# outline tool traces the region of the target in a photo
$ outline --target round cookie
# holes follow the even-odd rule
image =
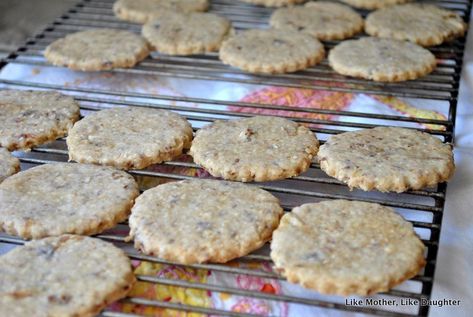
[[[354,7],[362,9],[366,9],[370,10],[377,9],[398,4],[400,4],[412,1],[413,0],[340,0]]]
[[[392,39],[388,39],[369,37],[359,39],[344,41],[333,48],[330,52],[328,58],[330,66],[338,73],[344,75],[385,82],[396,82],[416,79],[432,72],[436,66],[436,58],[431,52],[413,43]]]
[[[378,127],[376,128],[343,133],[330,137],[326,143],[320,147],[318,158],[321,168],[329,175],[347,183],[350,188],[359,188],[366,191],[377,190],[384,192],[403,192],[410,189],[420,189],[446,181],[452,176],[455,168],[453,154],[450,144],[443,144],[439,139],[425,133],[410,129],[389,127]]]
[[[138,187],[132,176],[124,172],[111,168],[92,165],[65,163],[54,163],[35,167],[9,177],[0,184],[0,231],[27,239],[36,239],[51,236],[56,236],[67,233],[86,235],[93,235],[113,227],[127,218],[135,199],[139,194]]]
[[[20,171],[20,161],[10,153],[10,152],[3,148],[0,148],[0,183],[9,176],[10,176]]]
[[[245,182],[256,181],[266,181],[282,179],[299,175],[310,167],[311,162],[318,150],[319,143],[314,134],[307,128],[289,120],[277,117],[263,116],[227,121],[217,121],[201,129],[197,132],[189,153],[193,156],[195,162],[203,167],[213,176],[231,180],[236,180]]]
[[[239,68],[252,73],[264,73],[271,74],[293,72],[300,70],[305,69],[318,63],[324,58],[325,54],[323,45],[316,39],[306,34],[289,30],[276,30],[274,29],[264,30],[255,29],[244,31],[224,41],[221,47],[219,56],[223,63]]]
[[[303,6],[297,6],[279,9],[274,12],[270,19],[270,26],[277,29],[287,29],[295,31],[299,31],[305,33],[321,40],[342,40],[353,36],[363,30],[363,18],[355,11],[349,7],[344,5],[332,2],[316,1],[318,2],[310,2]]]
[[[113,10],[116,16],[121,19],[132,22],[144,24],[153,19],[159,17],[175,12],[182,12],[186,13],[193,12],[202,12],[208,10],[208,0],[117,0],[113,6]]]
[[[90,163],[113,166],[122,169],[141,169],[153,164],[171,160],[182,154],[183,150],[189,148],[193,134],[192,126],[179,115],[170,111],[147,108],[126,107],[128,108],[115,108],[99,111],[88,116],[74,125],[67,138],[70,159],[82,163]]]
[[[279,7],[292,5],[306,2],[308,0],[241,0],[241,1],[252,4],[261,5],[268,7]]]
[[[296,283],[324,294],[349,295],[368,295],[385,291],[417,274],[425,264],[424,253],[425,247],[414,231],[413,226],[390,208],[378,204],[341,200],[307,204],[297,207],[282,217],[280,225],[273,235],[271,246],[271,257],[275,264],[275,268],[292,283]]]
[[[278,225],[283,212],[276,197],[265,191],[256,187],[238,183],[213,180],[203,180],[195,179],[164,184],[144,192],[137,200],[129,220],[130,230],[130,237],[134,239],[135,247],[146,254],[185,264],[209,262],[225,263],[235,258],[243,256],[259,248],[270,239],[273,231]]]
[[[218,50],[223,40],[228,36],[231,29],[231,23],[226,19],[217,15],[209,13],[198,13],[180,14],[174,13],[163,16],[158,19],[149,22],[143,26],[142,33],[155,50],[161,53],[173,55],[187,55],[204,53]]]
[[[56,316],[72,316],[91,317],[96,315],[104,308],[111,303],[126,296],[135,281],[130,262],[126,255],[122,251],[111,244],[97,239],[87,237],[70,235],[62,236],[27,242],[24,246],[20,246],[0,257],[0,316],[35,316],[39,317]]]
[[[80,109],[78,104],[72,97],[49,91],[32,91],[10,90],[0,90],[0,146],[5,148],[11,151],[25,149],[29,149],[35,146],[52,141],[67,134],[68,130],[72,127],[73,123],[79,119],[80,113]]]
[[[129,31],[112,29],[94,29],[66,35],[66,37],[56,40],[47,47],[44,53],[45,58],[54,65],[67,67],[74,70],[85,71],[95,71],[108,70],[119,67],[128,68],[133,66],[144,59],[149,55],[149,50],[148,45],[144,38]]]
[[[365,28],[366,32],[373,36],[398,39],[411,41],[423,46],[430,46],[442,44],[442,43],[464,35],[466,28],[466,24],[460,16],[452,11],[446,10],[433,5],[425,4],[407,4],[393,6],[375,11],[368,15]]]

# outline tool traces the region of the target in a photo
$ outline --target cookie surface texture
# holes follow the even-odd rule
[[[239,0],[241,1],[252,4],[265,6],[268,7],[279,7],[286,6],[303,3],[307,1],[308,0]]]
[[[4,255],[0,256],[0,316],[35,316],[40,317],[63,316],[93,317],[109,304],[125,296],[131,288],[135,280],[129,259],[122,251],[111,244],[97,239],[82,236],[65,235],[30,242],[18,247]]]
[[[436,58],[430,51],[413,43],[392,39],[367,37],[362,39],[344,41],[333,48],[330,52],[328,58],[330,66],[338,73],[343,75],[384,82],[396,82],[416,79],[432,72],[436,66]]]
[[[312,159],[317,152],[319,143],[314,134],[309,129],[294,122],[283,118],[258,116],[249,118],[229,121],[217,121],[201,129],[197,133],[189,153],[193,156],[195,162],[203,167],[213,176],[231,180],[236,180],[245,182],[256,181],[267,181],[287,178],[295,176],[307,170],[310,166]]]
[[[398,4],[402,4],[413,0],[340,0],[352,6],[357,8],[364,9],[372,10],[386,7]]]
[[[55,41],[47,47],[44,53],[47,60],[54,65],[67,67],[74,70],[85,71],[95,71],[108,70],[121,67],[126,68],[132,67],[139,62],[146,58],[149,54],[149,48],[145,39],[138,35],[128,31],[111,29],[93,29],[70,34],[65,37]]]
[[[270,30],[248,30],[231,37],[222,43],[219,56],[223,63],[233,66],[252,73],[269,73],[267,74],[294,72],[300,70],[305,69],[318,63],[324,58],[325,54],[323,45],[316,39],[309,35],[294,31],[269,29]]]
[[[146,108],[127,107],[129,108],[113,108],[100,111],[87,116],[82,120],[76,123],[70,132],[67,141],[70,159],[82,163],[89,163],[113,166],[122,169],[141,169],[153,164],[171,160],[182,154],[183,149],[189,149],[193,134],[191,125],[181,116],[170,111]]]
[[[442,44],[442,43],[464,35],[466,29],[466,25],[462,18],[455,12],[443,9],[433,5],[423,4],[404,4],[381,9],[368,15],[365,28],[367,33],[374,36],[389,38],[394,38],[400,40],[407,40],[418,44],[422,46],[430,46]]]
[[[297,6],[279,9],[274,12],[270,19],[270,26],[277,29],[287,29],[295,31],[299,31],[305,33],[321,40],[339,40],[348,38],[362,31],[364,22],[361,16],[355,11],[349,7],[341,4],[330,2],[319,1],[315,2],[310,2],[303,6]]]
[[[167,14],[177,12],[183,13],[196,12],[202,12],[207,10],[209,4],[207,0],[117,0],[113,6],[113,10],[116,16],[121,19],[132,22],[144,24],[155,18],[167,15]]]
[[[320,166],[327,174],[344,182],[351,188],[359,188],[366,191],[377,190],[384,192],[403,192],[410,189],[422,189],[448,180],[453,174],[455,168],[453,154],[451,146],[428,134],[414,130],[402,128],[379,127],[375,128],[344,133],[332,136],[320,149],[318,155]]]
[[[265,191],[256,187],[239,183],[213,180],[200,180],[196,179],[169,183],[145,191],[137,200],[129,220],[130,230],[130,236],[134,238],[136,248],[146,254],[185,264],[208,262],[224,263],[238,257],[243,256],[260,247],[271,238],[272,231],[277,227],[283,211],[277,198]]]
[[[7,150],[3,148],[0,148],[0,183],[5,179],[10,176],[20,171],[20,161],[15,157]]]
[[[390,208],[370,203],[341,200],[307,204],[297,207],[284,215],[278,228],[273,234],[271,245],[271,256],[277,270],[291,282],[296,283],[324,294],[349,295],[368,295],[388,290],[399,283],[416,275],[425,264],[424,253],[425,247],[414,231],[413,226]]]
[[[196,54],[215,51],[219,49],[222,42],[227,36],[231,29],[231,24],[227,19],[211,13],[200,13],[178,14],[174,13],[163,16],[161,18],[153,20],[143,26],[142,35],[148,40],[154,49],[161,53],[173,55],[185,55]]]
[[[35,146],[52,141],[67,134],[68,130],[72,127],[73,123],[79,119],[80,111],[78,103],[71,97],[54,92],[38,91],[2,90],[0,93],[0,146],[12,151],[16,150],[29,149]]]
[[[132,176],[124,172],[111,168],[92,165],[65,163],[57,163],[39,166],[23,171],[8,178],[0,184],[0,231],[27,239],[36,239],[49,236],[56,236],[67,233],[86,235],[93,235],[113,227],[118,223],[124,221],[129,214],[135,198],[139,195],[138,187]]]

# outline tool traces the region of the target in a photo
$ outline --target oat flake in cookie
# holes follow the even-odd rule
[[[425,247],[414,231],[413,226],[390,208],[378,204],[341,200],[307,204],[297,207],[282,217],[280,225],[274,233],[271,245],[271,257],[275,264],[275,268],[292,283],[296,283],[324,294],[349,295],[368,295],[389,290],[396,285],[416,275],[425,264],[424,253]]]
[[[370,10],[377,9],[390,6],[397,4],[400,4],[412,1],[413,0],[340,0],[354,7],[362,9],[366,9]]]
[[[276,7],[287,6],[306,2],[308,0],[239,0],[241,1],[252,4],[258,5],[262,5],[268,7]]]
[[[289,120],[277,117],[263,116],[229,121],[217,121],[201,129],[197,132],[193,143],[190,152],[195,162],[203,167],[215,177],[246,182],[255,181],[266,181],[282,179],[296,176],[305,171],[309,168],[313,157],[317,152],[319,143],[314,134],[307,128]]]
[[[91,317],[96,315],[104,308],[111,303],[126,296],[135,281],[130,262],[126,255],[112,244],[96,239],[87,237],[70,235],[61,236],[28,242],[23,246],[18,247],[0,257],[0,316],[18,317],[23,316],[48,317],[55,316],[70,316]]]
[[[411,41],[423,46],[430,46],[442,44],[442,43],[464,35],[466,28],[466,24],[460,16],[456,13],[433,5],[416,3],[412,4],[398,5],[378,10],[370,14],[366,20],[366,32],[373,36],[392,38]]]
[[[208,262],[225,263],[235,258],[243,256],[263,246],[271,237],[273,230],[277,227],[283,212],[276,197],[258,187],[232,182],[194,179],[164,184],[144,192],[137,200],[129,220],[130,230],[130,237],[134,239],[136,248],[146,254],[185,264]]]
[[[112,168],[92,165],[67,163],[57,163],[39,166],[23,171],[8,178],[0,184],[0,231],[27,239],[36,239],[49,236],[56,236],[67,233],[86,235],[94,235],[112,227],[126,219],[134,202],[139,193],[137,185],[133,177],[124,172]]]
[[[29,149],[35,146],[52,141],[67,134],[68,130],[72,127],[73,123],[79,119],[80,111],[78,103],[71,97],[54,92],[45,91],[0,90],[0,146],[12,151],[16,150]]]
[[[143,24],[155,18],[163,16],[175,12],[187,13],[192,12],[199,12],[206,11],[208,7],[208,0],[117,0],[113,6],[113,11],[118,18],[128,21]]]
[[[82,120],[76,123],[70,132],[67,141],[70,159],[82,163],[90,163],[113,166],[122,169],[141,169],[153,164],[171,160],[182,154],[183,150],[189,148],[193,134],[192,126],[179,115],[170,111],[147,108],[140,108],[128,107],[126,108],[114,108],[100,111],[87,116]]]
[[[142,34],[150,43],[152,47],[161,53],[173,55],[189,55],[215,51],[219,49],[222,42],[229,34],[231,30],[231,24],[226,18],[210,13],[193,13],[185,14],[171,13],[151,21],[143,26]]]
[[[270,19],[270,23],[273,28],[280,29],[287,29],[295,31],[299,31],[305,33],[321,40],[340,40],[351,37],[363,30],[363,18],[355,11],[347,6],[332,2],[319,1],[315,2],[310,2],[303,6],[297,6],[279,9],[274,12]]]
[[[324,58],[325,54],[323,45],[316,39],[309,35],[295,31],[289,30],[278,30],[274,29],[264,30],[258,30],[254,29],[241,32],[234,36],[223,42],[219,54],[219,56],[223,63],[233,66],[252,73],[264,73],[269,74],[293,72],[305,69],[318,63]]]
[[[455,168],[453,154],[450,144],[443,144],[439,139],[425,133],[410,129],[389,127],[378,127],[376,128],[344,133],[332,136],[325,144],[321,146],[318,155],[320,166],[327,174],[344,182],[351,188],[359,188],[366,191],[377,190],[384,192],[402,192],[412,189],[420,189],[446,181],[452,176]]]
[[[432,72],[436,66],[436,57],[429,51],[413,43],[393,39],[369,37],[365,37],[357,40],[350,40],[341,42],[330,51],[328,58],[330,66],[338,73],[349,76],[384,82],[396,82],[416,79]]]
[[[0,183],[6,178],[20,171],[20,161],[10,153],[10,152],[3,148],[0,148]]]
[[[149,49],[146,40],[140,36],[131,32],[123,30],[107,29],[94,29],[70,34],[63,38],[56,40],[46,48],[44,55],[48,61],[54,65],[67,67],[74,70],[85,71],[95,71],[108,70],[119,67],[126,68],[132,67],[149,55]]]

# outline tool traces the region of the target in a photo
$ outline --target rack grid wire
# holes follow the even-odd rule
[[[414,81],[395,83],[380,83],[346,77],[334,73],[325,61],[315,67],[295,73],[276,75],[252,75],[222,64],[215,53],[192,56],[170,56],[154,54],[132,69],[116,69],[112,72],[139,75],[153,75],[217,83],[259,85],[369,94],[440,102],[448,114],[446,120],[414,118],[405,116],[287,106],[203,98],[85,88],[25,80],[0,79],[0,86],[4,88],[56,90],[74,96],[80,103],[83,114],[113,106],[151,107],[181,112],[193,124],[195,131],[200,126],[218,119],[227,119],[251,116],[250,112],[229,111],[227,107],[234,106],[246,110],[272,110],[289,119],[306,124],[323,140],[330,135],[354,129],[375,127],[379,125],[422,124],[424,128],[419,129],[442,138],[444,142],[453,143],[458,92],[466,38],[461,38],[441,46],[430,48],[439,61],[439,67],[431,74]],[[415,286],[409,289],[397,288],[380,295],[395,298],[430,299],[432,291],[447,185],[443,183],[432,189],[411,191],[401,194],[377,193],[365,193],[357,190],[349,191],[344,184],[323,174],[314,161],[308,172],[288,180],[257,184],[280,198],[286,212],[302,202],[330,199],[343,199],[374,202],[393,207],[412,223],[426,246],[426,266],[422,273],[407,282]],[[42,56],[42,51],[54,40],[76,31],[99,27],[123,29],[140,32],[140,26],[115,19],[112,9],[113,0],[82,0],[60,17],[0,62],[0,70],[10,64],[51,67]],[[301,296],[265,293],[261,291],[147,275],[137,275],[138,281],[188,289],[193,289],[257,299],[382,316],[428,316],[430,306],[418,305],[411,312],[395,311],[380,307],[366,307],[348,306],[334,297]],[[278,280],[284,280],[277,272],[222,264],[182,265],[138,253],[130,244],[125,242],[123,235],[105,233],[97,237],[114,243],[125,251],[131,259],[166,265]],[[272,10],[231,0],[212,0],[209,11],[225,16],[231,20],[235,29],[265,28]],[[67,161],[69,155],[63,138],[52,143],[34,148],[31,152],[15,153],[20,159],[23,168],[60,161]],[[191,312],[216,316],[255,316],[257,315],[221,309],[182,304],[141,297],[128,297],[121,302],[184,312]],[[133,176],[155,179],[179,180],[194,178],[171,169],[163,171],[146,169],[130,171]],[[456,11],[468,24],[472,1],[466,0],[423,1]],[[266,246],[261,250],[235,261],[240,263],[257,262],[272,263]],[[200,170],[199,166],[185,158],[160,164],[164,166]],[[21,239],[0,233],[0,242],[15,245],[25,243]],[[130,317],[139,315],[106,309],[101,316],[116,317]],[[413,214],[423,216],[421,221],[410,221]],[[342,118],[363,119],[364,123],[348,121]],[[328,50],[338,42],[324,42]],[[296,114],[312,114],[318,117],[305,118]],[[211,106],[197,109],[192,104]],[[365,17],[368,11],[358,10]],[[136,98],[130,101],[122,98]]]

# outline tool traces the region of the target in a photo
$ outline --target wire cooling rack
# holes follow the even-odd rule
[[[227,119],[252,116],[248,113],[227,110],[229,105],[245,109],[278,111],[281,116],[309,125],[322,141],[330,135],[350,130],[385,125],[407,125],[422,124],[436,129],[419,128],[424,131],[437,136],[446,142],[453,142],[458,92],[465,45],[465,39],[458,39],[445,45],[430,48],[439,60],[439,67],[431,74],[414,81],[387,84],[346,77],[334,73],[326,62],[301,72],[277,75],[252,75],[224,65],[219,61],[216,53],[186,57],[155,54],[132,69],[117,69],[112,72],[139,75],[151,75],[205,82],[209,85],[222,82],[231,85],[264,85],[391,96],[431,102],[440,105],[448,115],[444,120],[414,118],[398,115],[385,115],[371,113],[283,106],[245,102],[133,92],[122,92],[113,90],[47,83],[30,80],[13,80],[0,78],[0,87],[18,89],[52,89],[74,96],[80,104],[83,114],[113,106],[151,107],[182,112],[196,129],[218,118]],[[374,202],[393,207],[413,224],[426,246],[426,267],[420,274],[396,288],[378,296],[393,299],[429,299],[432,291],[441,226],[446,194],[446,184],[440,184],[434,189],[411,191],[401,194],[367,193],[355,190],[351,193],[343,183],[324,175],[315,161],[308,172],[288,180],[257,184],[279,197],[286,212],[302,202],[311,202],[328,199],[344,199]],[[41,55],[44,48],[53,41],[69,33],[96,27],[117,28],[140,32],[140,26],[115,19],[112,10],[113,0],[82,0],[76,5],[0,62],[1,70],[8,65],[50,66]],[[344,299],[319,295],[314,292],[277,294],[239,288],[217,283],[191,282],[186,280],[148,275],[137,275],[139,281],[159,285],[217,293],[323,309],[363,313],[382,316],[428,316],[429,306],[418,303],[408,311],[379,306],[363,307],[345,305]],[[131,259],[179,267],[284,281],[282,277],[270,270],[256,269],[246,266],[215,264],[181,265],[138,253],[130,243],[124,243],[124,235],[113,233],[98,236],[123,248]],[[209,11],[228,17],[237,30],[251,28],[265,28],[272,10],[231,0],[213,0]],[[141,297],[128,297],[121,302],[166,309],[170,312],[190,312],[218,316],[258,316],[223,308],[212,308]],[[27,153],[17,153],[24,169],[35,165],[67,160],[67,148],[63,139],[38,147]],[[150,179],[180,180],[195,177],[168,169],[161,170],[147,169],[129,172],[135,176]],[[426,1],[455,11],[468,22],[472,3],[467,0]],[[271,265],[267,245],[260,250],[234,262],[240,263],[257,262]],[[192,161],[182,159],[162,164],[162,166],[200,170]],[[119,312],[113,309],[106,309],[101,315],[111,317],[139,316],[135,313]],[[14,245],[24,243],[20,238],[0,234],[0,242]],[[316,115],[318,119],[295,116],[295,112]],[[338,42],[325,42],[328,50]],[[121,224],[120,228],[127,232],[127,224]],[[205,106],[197,108],[193,104]],[[364,123],[356,123],[358,118]],[[359,12],[366,16],[366,11]]]

